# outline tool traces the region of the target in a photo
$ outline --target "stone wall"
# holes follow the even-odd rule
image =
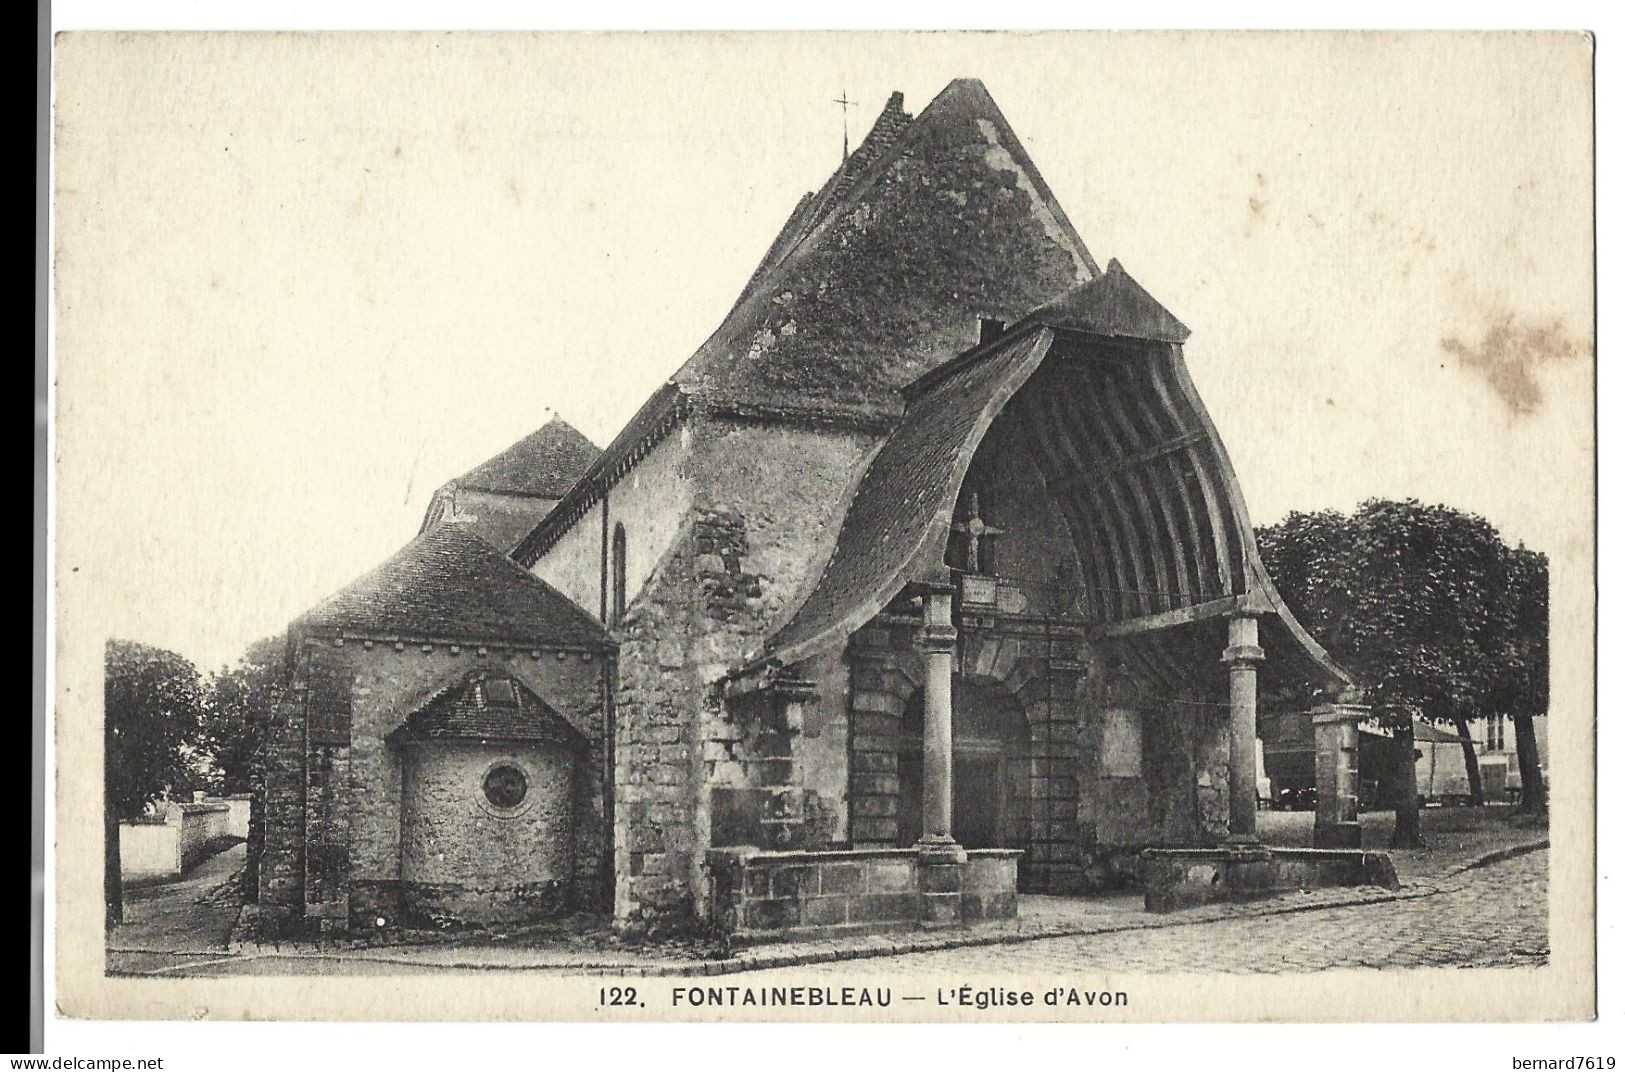
[[[630,608],[620,630],[617,758],[617,921],[625,932],[642,935],[692,925],[704,911],[704,848],[744,837],[778,847],[828,845],[844,816],[844,697],[836,696],[790,727],[778,711],[726,704],[718,684],[727,672],[757,650],[799,593],[814,582],[833,545],[848,484],[856,479],[873,435],[853,430],[806,428],[719,418],[691,421],[686,442],[693,455],[688,470],[706,478],[694,487],[692,508]]]
[[[612,534],[617,523],[625,527],[627,545],[627,600],[629,607],[640,595],[687,521],[693,497],[689,426],[685,423],[670,433],[609,490],[608,533]],[[606,536],[603,503],[595,503],[535,564],[532,571],[597,618],[603,602]]]
[[[224,840],[232,836],[230,828],[231,807],[224,802],[211,801],[186,804],[170,804],[167,809],[167,821],[177,830],[177,849],[181,870],[186,870],[220,848]]]
[[[961,630],[956,678],[1014,699],[1025,723],[1025,745],[1009,757],[1026,767],[1026,787],[1013,804],[1021,809],[1012,824],[1022,855],[1022,888],[1061,893],[1079,888],[1078,828],[1080,683],[1083,668],[1079,630],[1020,616]],[[906,733],[904,719],[918,693],[922,667],[912,643],[917,626],[907,621],[893,624],[873,623],[855,634],[846,654],[851,669],[849,757],[852,843],[858,847],[896,846],[910,837],[898,761],[911,750],[918,752],[918,729]],[[972,712],[955,710],[955,735],[969,735],[976,729],[965,721]]]
[[[687,641],[694,600],[692,532],[685,526],[614,634],[620,643],[616,708],[614,911],[617,927],[630,936],[657,935],[693,925],[695,900],[691,871],[696,844],[698,697],[690,665]]]
[[[1281,849],[1258,846],[1224,846],[1187,849],[1147,849],[1144,854],[1145,908],[1151,912],[1166,912],[1221,901],[1244,901],[1272,896],[1287,891],[1335,887],[1376,886],[1393,890],[1400,888],[1396,873],[1388,854],[1344,849]]]
[[[426,742],[409,746],[403,754],[400,867],[403,913],[415,922],[533,920],[561,913],[581,903],[574,893],[578,865],[590,872],[597,855],[576,834],[583,819],[590,819],[592,803],[583,788],[590,780],[591,758],[549,743],[497,744]],[[526,793],[516,807],[502,808],[487,800],[482,782],[489,771],[498,764],[512,764],[524,772]]]
[[[881,849],[810,852],[758,852],[747,848],[711,849],[707,857],[709,917],[717,931],[741,942],[912,928],[925,921],[926,872],[943,868],[924,868],[915,849]],[[948,866],[956,871],[958,922],[969,923],[1016,918],[1016,851],[989,850],[969,852],[963,863]]]
[[[177,828],[161,816],[145,816],[135,820],[119,822],[118,828],[121,880],[126,884],[170,879],[179,876],[181,869]]]
[[[217,801],[160,804],[158,814],[119,824],[121,878],[126,882],[157,881],[176,878],[226,843],[225,839],[235,836],[232,824],[233,807],[229,802]]]
[[[433,694],[483,667],[512,675],[561,713],[589,741],[589,756],[582,764],[582,800],[574,844],[575,866],[568,899],[575,908],[596,904],[602,884],[604,827],[601,767],[604,653],[416,643],[310,637],[300,642],[290,688],[271,714],[261,762],[264,843],[256,863],[261,916],[272,929],[305,927],[308,920],[326,920],[329,927],[373,926],[380,917],[391,923],[402,917],[402,754],[385,739]],[[502,849],[479,847],[492,864],[502,859]]]

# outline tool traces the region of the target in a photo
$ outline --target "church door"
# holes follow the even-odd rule
[[[954,692],[954,735],[952,829],[956,841],[967,848],[1024,847],[1030,815],[1030,741],[1026,719],[1018,701],[998,688],[956,678]],[[899,846],[914,845],[922,834],[923,770],[923,696],[916,693],[905,712],[898,763],[899,797]]]

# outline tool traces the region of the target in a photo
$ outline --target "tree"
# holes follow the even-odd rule
[[[1350,516],[1334,511],[1290,514],[1281,524],[1259,529],[1260,552],[1284,599],[1303,623],[1355,677],[1381,723],[1392,731],[1401,758],[1411,754],[1415,718],[1454,726],[1461,739],[1475,798],[1482,800],[1482,785],[1467,728],[1469,719],[1489,709],[1514,631],[1518,561],[1489,523],[1476,515],[1415,501],[1368,500]],[[1402,761],[1394,841],[1396,848],[1420,845],[1414,764]],[[1499,687],[1506,694],[1518,691],[1510,680]]]
[[[1510,717],[1513,723],[1522,789],[1519,810],[1527,814],[1544,814],[1548,803],[1533,718],[1548,711],[1549,692],[1549,564],[1545,555],[1520,546],[1509,551],[1509,583],[1503,607],[1503,642],[1496,654],[1487,703],[1490,711]]]
[[[253,642],[233,666],[220,669],[210,679],[200,746],[209,764],[210,789],[221,794],[247,793],[252,790],[252,763],[263,739],[267,717],[285,684],[286,670],[284,661],[285,637],[277,636]]]
[[[122,895],[120,877],[119,822],[138,818],[148,806],[191,778],[187,753],[198,741],[203,698],[202,680],[194,664],[174,652],[130,641],[110,640],[105,655],[104,768],[105,889],[108,926],[122,923]]]

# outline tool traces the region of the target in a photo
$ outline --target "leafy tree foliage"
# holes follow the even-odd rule
[[[1258,531],[1260,554],[1283,597],[1303,623],[1355,677],[1377,716],[1392,730],[1401,749],[1408,749],[1413,718],[1453,725],[1465,740],[1467,719],[1490,712],[1529,716],[1545,710],[1545,556],[1508,546],[1484,518],[1440,505],[1425,505],[1413,500],[1368,500],[1349,516],[1333,510],[1296,514]],[[1395,839],[1402,844],[1415,837],[1414,790],[1404,794]],[[1476,754],[1468,767],[1476,783]]]
[[[263,740],[266,720],[285,683],[284,638],[279,636],[255,641],[234,664],[215,673],[210,679],[208,701],[200,744],[206,759],[210,789],[220,795],[251,792],[251,771],[253,758]]]
[[[174,652],[129,641],[113,640],[107,644],[105,692],[106,783],[108,808],[121,820],[137,818],[146,807],[193,778],[188,759],[200,733],[205,700],[203,680],[193,663]]]
[[[172,651],[123,640],[108,642],[105,655],[104,773],[105,879],[108,924],[113,926],[122,921],[118,822],[137,818],[145,808],[186,783],[192,774],[188,758],[200,731],[204,697],[203,682],[194,664]]]

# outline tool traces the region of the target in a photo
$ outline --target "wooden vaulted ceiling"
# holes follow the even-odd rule
[[[1115,346],[1103,340],[1062,339],[1005,412],[1027,430],[1024,441],[1055,502],[1074,532],[1084,573],[1084,601],[1090,621],[1105,624],[1156,615],[1244,593],[1247,574],[1244,533],[1226,494],[1221,464],[1180,386],[1182,367],[1168,346],[1140,347]]]
[[[1034,312],[993,343],[978,347],[916,381],[902,421],[876,453],[854,496],[824,575],[762,654],[788,665],[860,627],[909,580],[940,574],[953,510],[970,463],[995,421],[1015,427],[999,441],[1023,443],[1071,533],[1083,579],[1081,612],[1107,644],[1163,683],[1177,687],[1218,683],[1226,619],[1240,613],[1260,618],[1271,669],[1334,688],[1351,683],[1284,605],[1263,567],[1234,468],[1190,378],[1180,346],[1188,332],[1113,261],[1105,274]]]
[[[1195,389],[1177,343],[1060,331],[1046,360],[1014,395],[1001,416],[1021,429],[1019,437],[1073,535],[1082,576],[1081,611],[1130,662],[1168,686],[1211,685],[1223,679],[1215,653],[1224,647],[1224,618],[1242,611],[1264,618],[1275,669],[1332,685],[1348,681],[1280,601],[1259,559],[1255,538],[1233,467]]]

